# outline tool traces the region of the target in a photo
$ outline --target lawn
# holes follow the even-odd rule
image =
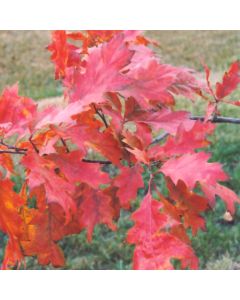
[[[37,100],[44,98],[61,95],[61,89],[59,83],[55,81],[53,67],[49,60],[49,53],[45,50],[50,38],[50,31],[0,31],[0,90],[6,85],[10,85],[18,81],[20,86],[20,92]],[[163,61],[177,65],[182,65],[190,67],[202,72],[202,60],[213,70],[213,79],[219,78],[232,61],[240,58],[240,31],[150,31],[146,34],[159,42],[159,47],[155,49]],[[128,213],[123,213],[119,221],[119,230],[117,234],[110,232],[103,226],[99,226],[95,231],[92,244],[85,243],[85,233],[75,236],[65,238],[61,243],[67,258],[66,268],[77,269],[130,269],[133,248],[124,242],[125,234],[131,224]],[[212,269],[227,269],[240,268],[240,210],[238,210],[233,223],[226,223],[222,217],[225,211],[224,207],[219,200],[215,209],[207,214],[207,232],[203,232],[193,239],[193,246],[200,259],[200,267]],[[212,139],[212,145],[208,148],[213,154],[213,159],[222,162],[231,179],[228,185],[240,195],[240,142],[238,125],[226,124],[220,124],[217,129],[216,133]],[[223,105],[221,109],[223,116],[229,116],[240,117],[240,108]],[[201,114],[204,110],[202,102],[196,101],[191,110],[196,114]],[[189,102],[183,99],[178,99],[178,108],[189,109]],[[28,259],[28,268],[38,268],[35,259]],[[2,234],[0,240],[0,245],[4,245],[6,241]],[[240,90],[234,96],[240,100]],[[0,247],[0,257],[4,248]]]

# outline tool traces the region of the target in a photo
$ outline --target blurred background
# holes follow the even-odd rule
[[[50,31],[0,31],[0,92],[5,86],[19,82],[20,94],[30,97],[37,101],[58,96],[62,94],[60,83],[54,80],[54,68],[50,60],[50,56],[46,48],[50,41],[51,35]],[[234,60],[240,59],[240,31],[147,31],[145,35],[158,41],[159,45],[155,50],[164,62],[179,66],[183,65],[195,69],[203,76],[203,61],[212,69],[212,81],[220,80],[224,72]],[[84,231],[80,235],[68,237],[60,242],[66,257],[66,269],[130,269],[133,247],[128,245],[124,241],[126,232],[132,225],[128,213],[123,213],[119,221],[119,229],[117,233],[110,232],[105,226],[98,226],[94,232],[93,243],[87,244]],[[240,208],[230,223],[223,218],[225,209],[221,201],[217,201],[217,205],[214,211],[206,213],[207,223],[207,232],[200,232],[197,237],[192,237],[193,248],[200,259],[200,268],[205,269],[240,269]],[[226,172],[230,175],[231,180],[226,184],[240,195],[240,144],[239,125],[229,124],[219,124],[215,134],[211,139],[213,144],[208,148],[213,154],[213,159],[222,163]],[[177,103],[178,108],[182,109],[186,108],[196,114],[202,114],[204,110],[204,102],[199,100],[192,104],[184,99],[178,98]],[[219,108],[223,116],[240,117],[240,108],[223,105]],[[7,239],[4,235],[0,233],[0,259],[1,261]],[[34,269],[41,269],[34,258],[28,258],[26,267]],[[233,96],[235,100],[240,100],[240,86]]]

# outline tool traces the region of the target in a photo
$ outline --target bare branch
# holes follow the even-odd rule
[[[100,117],[104,124],[106,128],[108,128],[108,124],[104,114],[97,109],[94,103],[93,106],[97,115]]]
[[[82,159],[82,162],[91,163],[106,164],[104,165],[112,164],[112,162],[111,161],[101,160],[94,160],[86,159]]]
[[[39,151],[35,144],[33,143],[32,138],[32,134],[29,139],[30,142],[32,146],[36,153],[39,153]]]
[[[225,123],[236,124],[240,124],[240,118],[224,117],[218,116],[214,116],[213,118],[209,120],[210,122],[215,123]],[[190,119],[193,120],[197,120],[204,121],[204,116],[191,116]]]
[[[28,150],[24,148],[18,148],[18,147],[7,144],[2,140],[4,139],[1,139],[0,142],[0,144],[8,148],[9,149],[16,150],[13,152],[17,151],[15,152],[23,152]],[[4,149],[3,151],[5,151]]]
[[[0,154],[8,153],[9,154],[19,154],[24,155],[28,152],[24,151],[24,152],[18,150],[18,151],[4,150],[0,150]]]
[[[165,138],[170,134],[166,132],[158,136],[154,139],[150,145],[156,144],[157,143],[165,139]]]
[[[64,139],[62,138],[61,137],[61,141],[66,150],[67,153],[71,152],[70,151]]]

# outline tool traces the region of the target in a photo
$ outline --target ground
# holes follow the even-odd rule
[[[50,40],[50,31],[0,31],[0,91],[6,86],[19,82],[21,94],[31,97],[42,105],[59,101],[62,91],[59,83],[54,80],[54,70],[49,58],[49,53],[45,49]],[[160,55],[162,61],[176,65],[184,65],[203,73],[202,62],[206,62],[213,71],[213,79],[219,78],[232,61],[240,58],[240,31],[150,31],[145,34],[158,41],[160,46],[154,50]],[[132,225],[127,214],[123,214],[120,219],[119,230],[117,234],[110,232],[104,227],[98,227],[95,231],[92,245],[85,243],[85,234],[66,238],[62,243],[67,259],[66,268],[79,269],[130,269],[131,263],[132,247],[124,244],[125,231]],[[223,204],[219,201],[214,211],[207,214],[207,231],[192,239],[194,248],[200,259],[200,267],[211,269],[238,269],[240,264],[240,213],[238,209],[233,223],[224,222],[222,216],[225,210]],[[239,194],[240,190],[240,149],[239,129],[238,125],[221,124],[212,140],[212,145],[209,149],[213,154],[213,159],[221,162],[231,178],[229,186]],[[223,115],[239,117],[240,109],[229,106],[222,106]],[[202,102],[198,101],[192,106],[192,111],[200,115],[203,110]],[[0,239],[0,260],[3,252],[3,246],[7,240],[1,234]],[[189,109],[189,103],[179,98],[178,107]],[[30,268],[38,268],[35,260],[31,259],[27,262]],[[240,90],[235,95],[235,99],[240,99]],[[42,103],[42,98],[49,98]]]

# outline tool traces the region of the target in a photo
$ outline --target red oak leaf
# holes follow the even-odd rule
[[[10,174],[14,173],[14,166],[12,158],[10,154],[6,153],[1,153],[0,158],[0,166],[4,168],[5,170],[6,168],[7,174],[6,176],[9,177],[10,175]]]
[[[25,204],[25,199],[21,198],[20,195],[16,194],[13,190],[13,183],[9,179],[5,179],[0,181],[0,199],[1,197],[0,206],[0,212],[1,210],[0,219],[0,228],[4,233],[8,235],[8,242],[5,251],[4,259],[2,264],[2,268],[5,269],[11,268],[17,264],[19,265],[23,259],[23,254],[20,248],[19,242],[24,236],[25,229],[24,224],[19,214],[20,207]]]
[[[72,152],[59,155],[55,154],[49,155],[48,158],[55,163],[66,178],[70,182],[75,182],[73,183],[82,182],[86,183],[94,188],[98,188],[100,184],[105,184],[109,183],[110,179],[107,173],[103,173],[100,168],[100,165],[96,164],[90,164],[82,161],[83,156],[80,151],[72,151]]]
[[[159,210],[163,208],[163,204],[153,199],[149,191],[141,203],[140,208],[132,214],[132,218],[135,223],[133,227],[128,231],[127,238],[127,242],[136,244],[133,257],[133,269],[148,269],[152,270],[157,269],[174,269],[170,259],[176,258],[180,260],[183,268],[189,267],[195,269],[198,265],[198,261],[194,254],[193,250],[186,244],[175,236],[171,234],[164,232],[170,226],[175,225],[171,217]]]
[[[211,72],[209,68],[206,64],[203,64],[204,69],[205,73],[206,79],[208,90],[208,92],[212,95],[214,99],[216,98],[215,94],[211,86],[210,79],[210,72]]]
[[[174,269],[171,260],[174,259],[180,260],[182,268],[198,269],[198,260],[190,246],[184,243],[180,239],[170,234],[166,233],[162,233],[158,236],[153,238],[147,243],[137,245],[134,251],[133,260],[133,268],[140,270],[169,270]]]
[[[206,89],[205,84],[201,81],[197,80],[194,75],[195,75],[193,70],[186,68],[179,68],[179,71],[173,84],[169,89],[170,92],[175,94],[178,95],[182,95],[188,98],[193,100],[196,94],[202,93],[201,92],[201,91]]]
[[[178,212],[179,216],[183,217],[183,223],[185,228],[191,228],[193,235],[195,235],[200,230],[205,230],[205,220],[200,214],[205,211],[209,208],[208,203],[208,199],[207,199],[188,190],[186,186],[183,181],[179,180],[177,184],[178,185],[174,185],[172,181],[168,179],[167,185],[169,192],[169,197],[175,202],[175,206]]]
[[[209,200],[209,203],[213,208],[215,204],[215,196],[218,195],[225,203],[227,208],[231,214],[234,214],[235,212],[235,204],[240,202],[239,196],[238,196],[230,189],[222,185],[218,184],[214,185],[202,184],[201,186],[204,193]]]
[[[132,119],[136,122],[143,123],[150,125],[154,130],[158,130],[163,129],[167,132],[171,134],[176,134],[178,127],[182,124],[186,130],[188,130],[193,127],[195,121],[189,120],[189,113],[184,111],[180,111],[174,112],[170,110],[166,109],[162,109],[161,111],[150,113],[143,113],[137,116]]]
[[[131,66],[132,67],[126,75],[132,81],[128,88],[121,92],[126,97],[133,96],[142,108],[148,108],[150,102],[161,104],[170,105],[174,105],[174,100],[170,93],[182,94],[186,96],[192,96],[193,92],[201,86],[188,69],[174,67],[166,64],[161,64],[149,51],[142,51],[141,55],[136,54],[133,58],[134,62]],[[134,49],[138,51],[138,48]]]
[[[144,163],[148,165],[150,162],[148,155],[146,150],[141,150],[137,148],[129,149],[131,148],[126,148],[127,151],[133,154],[137,162],[138,161]]]
[[[109,41],[117,34],[123,31],[119,30],[87,30],[87,37],[86,37],[88,41],[88,47],[92,45],[97,45],[101,43]]]
[[[131,69],[127,74],[127,75],[131,82],[127,89],[121,92],[125,97],[133,96],[142,108],[147,108],[150,100],[156,100],[160,103],[167,104],[161,99],[164,99],[163,95],[164,96],[168,88],[174,83],[176,76],[179,71],[175,68],[169,65],[160,64],[157,60],[153,58],[154,59],[148,59],[140,64],[134,63],[135,68]],[[136,61],[136,55],[135,58]]]
[[[207,135],[212,133],[216,125],[208,122],[204,123],[200,121],[196,121],[190,130],[186,130],[181,124],[179,127],[176,136],[169,136],[166,142],[163,146],[159,145],[156,145],[150,148],[148,152],[151,157],[155,159],[159,159],[162,160],[175,155],[181,155],[189,153],[194,153],[197,148],[207,147],[209,143],[206,139]]]
[[[82,228],[86,228],[87,232],[87,237],[89,241],[91,241],[94,228],[97,224],[104,224],[108,226],[111,230],[116,230],[116,225],[112,222],[115,215],[115,211],[112,205],[112,201],[111,197],[102,191],[93,189],[87,186],[86,185],[81,196],[81,202],[78,211],[79,219],[79,223]]]
[[[237,87],[240,82],[240,65],[239,61],[235,61],[237,62],[232,63],[229,69],[224,75],[221,83],[217,82],[216,85],[216,96],[218,100],[220,100],[224,98],[233,92]]]
[[[132,167],[121,167],[120,169],[120,173],[114,180],[114,186],[118,187],[117,196],[118,197],[119,197],[121,207],[125,209],[129,209],[131,201],[136,199],[137,195],[138,189],[144,187],[144,183],[142,177],[143,168],[139,165],[136,165]]]
[[[120,72],[130,61],[133,54],[123,42],[125,35],[119,34],[108,43],[101,44],[99,47],[92,48],[87,59],[87,65],[84,73],[78,70],[75,71],[66,77],[65,84],[69,90],[70,102],[80,101],[85,107],[91,103],[97,103],[104,102],[104,94],[107,92],[118,91],[125,87],[129,80]],[[75,85],[71,85],[73,81]]]
[[[152,140],[152,131],[149,125],[148,125],[144,123],[136,123],[137,130],[136,131],[134,134],[136,135],[141,142],[143,148],[146,148],[151,144]]]
[[[36,105],[31,98],[22,97],[18,95],[18,84],[13,86],[5,89],[0,97],[0,135],[2,132],[4,136],[9,136],[17,133],[21,135],[29,133],[30,124],[35,116],[36,112]]]
[[[128,231],[127,238],[127,242],[136,244],[143,243],[150,240],[156,236],[157,236],[160,231],[166,227],[168,223],[168,219],[167,215],[160,212],[162,205],[159,201],[152,199],[151,193],[149,191],[142,201],[140,207],[132,214],[131,218],[135,223],[133,227]]]
[[[113,128],[108,127],[105,131],[101,132],[97,131],[93,131],[89,130],[88,132],[89,134],[88,139],[85,144],[92,148],[96,151],[100,153],[108,159],[117,165],[119,165],[121,159],[123,155],[122,150],[122,146],[118,138],[114,133],[112,129]]]
[[[73,102],[75,103],[70,103],[66,106],[63,108],[58,107],[53,105],[53,106],[48,107],[41,112],[39,112],[36,118],[33,123],[35,124],[33,126],[35,130],[37,130],[42,129],[47,126],[51,124],[56,125],[60,125],[66,123],[64,124],[68,126],[72,126],[75,124],[74,117],[75,116],[80,114],[86,110],[87,110],[86,106],[84,109],[83,103],[79,102]]]
[[[186,230],[181,222],[182,222],[182,213],[176,205],[176,204],[173,200],[168,197],[169,198],[165,198],[156,188],[156,191],[158,195],[163,206],[162,212],[166,213],[170,218],[169,228],[168,232],[184,242],[184,243],[189,244],[191,243],[186,231]]]
[[[49,207],[45,206],[45,210],[31,209],[26,208],[24,212],[25,221],[27,226],[28,238],[21,241],[21,246],[24,251],[25,255],[30,256],[37,256],[39,264],[43,265],[47,265],[51,263],[55,267],[60,267],[64,266],[65,262],[64,255],[62,251],[55,241],[54,236],[54,232],[55,228],[53,226],[54,222],[53,220],[56,216],[52,213]],[[63,218],[61,225],[60,223],[56,224],[61,228],[65,222]]]
[[[67,37],[70,39],[83,41],[82,42],[82,46],[81,53],[88,53],[90,48],[111,40],[114,36],[123,31],[117,30],[88,30],[85,32],[77,32],[67,33]]]
[[[61,205],[65,211],[66,215],[66,222],[70,220],[71,212],[75,212],[75,205],[73,201],[72,196],[75,190],[75,186],[57,174],[57,170],[58,166],[52,161],[46,158],[40,156],[35,152],[29,150],[22,160],[22,164],[27,170],[27,179],[30,189],[43,185],[46,192],[46,197],[47,203],[51,203],[55,202]]]
[[[80,52],[77,47],[73,45],[68,43],[67,40],[68,35],[67,35],[66,31],[62,30],[57,30],[59,31],[54,31],[52,34],[52,42],[47,48],[48,50],[52,52],[51,59],[54,62],[55,66],[55,78],[58,79],[64,77],[66,73],[66,68],[68,67],[75,66],[80,66],[81,64],[80,56]]]
[[[186,154],[178,158],[172,158],[163,164],[161,171],[165,176],[169,176],[176,185],[178,180],[182,180],[186,184],[189,189],[193,189],[197,183],[195,182],[206,183],[209,185],[215,185],[219,181],[224,181],[228,179],[228,176],[224,172],[221,167],[220,163],[209,163],[207,162],[210,157],[210,154],[202,152],[191,154]]]

